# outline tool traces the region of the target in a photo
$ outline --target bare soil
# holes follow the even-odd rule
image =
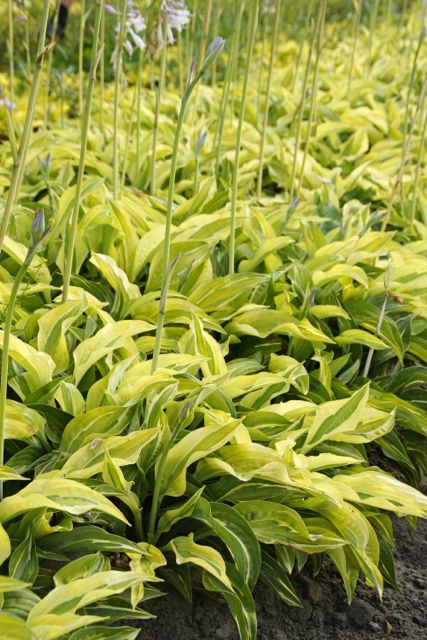
[[[303,603],[303,608],[288,607],[266,588],[257,588],[254,595],[257,607],[258,621],[258,640],[374,640],[382,638],[393,640],[422,640],[427,637],[426,622],[427,591],[425,578],[427,563],[427,521],[419,521],[416,530],[412,530],[404,519],[395,519],[396,548],[395,553],[397,575],[401,591],[386,588],[381,603],[375,591],[362,584],[358,585],[352,604],[348,606],[340,578],[331,566],[324,567],[314,581],[306,575],[297,578],[295,584]],[[146,609],[158,617],[136,623],[141,628],[140,639],[149,640],[239,640],[233,619],[224,603],[203,593],[195,593],[192,604],[187,603],[177,592],[172,591],[165,597],[147,602]]]

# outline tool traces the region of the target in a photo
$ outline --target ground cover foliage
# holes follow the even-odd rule
[[[381,594],[384,587],[396,587],[391,516],[426,517],[427,499],[416,489],[426,468],[427,232],[424,10],[418,2],[395,14],[391,3],[355,4],[354,29],[313,9],[313,22],[304,14],[305,39],[288,39],[281,23],[270,73],[274,17],[261,14],[245,101],[242,95],[255,2],[244,4],[241,49],[226,99],[227,69],[233,68],[232,44],[215,41],[203,54],[203,34],[199,36],[203,76],[191,95],[177,143],[178,116],[187,81],[190,26],[179,51],[168,46],[162,95],[149,80],[161,71],[160,55],[139,69],[127,59],[119,83],[94,84],[83,172],[81,96],[85,105],[87,72],[54,77],[55,49],[44,52],[44,72],[52,72],[51,84],[42,81],[22,172],[2,245],[0,269],[1,347],[8,349],[3,364],[5,446],[0,475],[3,497],[0,503],[0,629],[5,638],[90,640],[135,638],[137,631],[109,623],[146,617],[144,601],[159,596],[166,580],[190,600],[193,585],[223,594],[243,640],[257,637],[253,587],[261,580],[288,604],[300,605],[291,578],[306,565],[315,575],[327,560],[339,570],[349,601],[360,576]],[[15,109],[1,106],[0,199],[4,219],[20,154],[12,146],[24,139],[30,93],[17,69]],[[67,276],[67,249],[73,259],[65,300],[62,288]],[[96,29],[93,12],[87,16],[89,41]],[[6,72],[1,78],[5,97],[10,83]],[[236,141],[242,132],[236,172]],[[170,246],[164,243],[170,219]],[[229,263],[231,237],[235,259]]]

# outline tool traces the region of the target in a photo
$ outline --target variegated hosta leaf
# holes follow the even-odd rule
[[[232,585],[227,575],[225,563],[220,553],[213,548],[206,545],[201,545],[193,541],[193,534],[190,534],[186,537],[182,536],[172,539],[164,549],[165,551],[170,550],[175,554],[177,564],[193,564],[200,567],[212,575],[228,588],[232,591]]]
[[[150,577],[140,573],[129,571],[102,571],[92,575],[86,576],[58,586],[33,607],[29,614],[27,623],[33,633],[37,636],[52,640],[60,638],[63,634],[102,620],[99,616],[77,615],[76,611],[94,602],[105,599],[115,594],[119,594],[137,584],[142,582]]]
[[[33,636],[32,632],[25,622],[5,612],[0,612],[0,628],[4,637],[13,640],[33,640]]]
[[[55,511],[61,511],[75,515],[81,515],[92,510],[111,515],[114,518],[126,522],[124,515],[107,499],[99,493],[76,481],[62,478],[57,475],[49,476],[40,476],[12,496],[4,498],[0,505],[0,522],[5,523],[19,515],[43,507]]]
[[[194,430],[186,435],[167,452],[165,464],[168,473],[163,474],[160,490],[162,495],[180,496],[185,492],[186,484],[186,471],[189,465],[205,457],[218,449],[231,439],[234,433],[240,424],[239,420],[227,416],[223,411],[205,411],[205,424],[203,428]]]
[[[5,437],[14,440],[25,440],[30,438],[42,430],[45,424],[44,418],[34,410],[21,403],[11,400],[6,400],[6,407]]]

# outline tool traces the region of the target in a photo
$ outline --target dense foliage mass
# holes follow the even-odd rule
[[[315,575],[326,560],[335,563],[350,601],[360,575],[381,594],[384,587],[396,587],[391,515],[407,516],[411,523],[427,514],[427,499],[416,489],[426,468],[427,296],[426,90],[423,3],[404,4],[403,13],[394,13],[392,3],[354,3],[351,24],[332,21],[324,0],[297,17],[304,34],[298,41],[289,37],[286,11],[273,18],[279,2],[202,2],[167,42],[166,18],[147,11],[147,16],[130,53],[120,21],[123,0],[103,23],[103,2],[86,2],[80,52],[69,41],[39,52],[35,71],[15,35],[15,68],[0,75],[0,207],[4,228],[0,259],[2,390],[0,417],[5,452],[0,464],[0,637],[9,640],[125,640],[137,637],[136,629],[108,625],[147,617],[143,602],[161,594],[164,579],[190,600],[193,584],[224,595],[243,639],[256,639],[256,618],[252,591],[258,580],[268,584],[285,603],[300,605],[291,578],[305,566]],[[67,48],[71,70],[54,71]],[[214,38],[223,26],[231,34],[226,43]],[[197,66],[188,74],[192,52],[199,53]],[[10,74],[15,72],[13,101],[9,96]],[[102,58],[104,31],[110,52]],[[257,26],[253,57],[251,35]]]

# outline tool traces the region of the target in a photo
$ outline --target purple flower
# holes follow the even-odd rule
[[[184,28],[189,24],[191,16],[190,12],[186,6],[185,3],[180,0],[170,0],[168,1],[164,1],[162,5],[157,30],[157,36],[158,44],[161,49],[164,45],[164,34],[166,34],[167,44],[173,44],[175,40],[174,31],[181,33]]]
[[[4,106],[8,111],[11,111],[16,109],[16,104],[8,99],[6,98],[0,98],[0,107]]]
[[[125,23],[125,38],[123,46],[131,57],[135,46],[144,51],[146,44],[139,34],[146,29],[146,23],[140,11],[133,0],[127,0],[127,7]],[[119,54],[119,45],[118,41],[120,32],[120,16],[116,28],[116,44],[111,57],[115,69],[116,68]],[[114,10],[110,12],[118,15],[117,11],[111,7],[110,8]]]

